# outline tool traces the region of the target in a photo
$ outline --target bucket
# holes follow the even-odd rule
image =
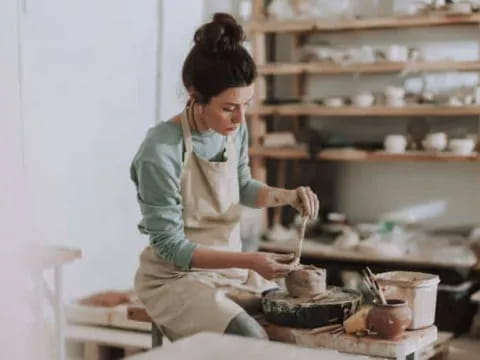
[[[434,324],[438,283],[440,282],[438,275],[417,272],[399,271],[391,271],[393,272],[380,273],[376,275],[377,280],[383,291],[387,299],[392,298],[405,300],[409,306],[412,312],[412,321],[408,329],[412,330],[424,328]]]

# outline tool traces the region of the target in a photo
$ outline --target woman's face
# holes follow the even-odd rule
[[[218,95],[212,98],[208,104],[204,105],[201,117],[202,121],[206,127],[223,135],[227,135],[232,134],[245,119],[245,114],[249,105],[250,105],[253,100],[254,92],[254,84],[248,85],[250,86],[228,88]]]

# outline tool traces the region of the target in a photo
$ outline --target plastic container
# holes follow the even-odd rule
[[[401,299],[406,301],[412,312],[412,321],[408,329],[412,330],[424,328],[433,325],[435,320],[436,301],[438,284],[440,281],[437,275],[416,272],[400,271],[393,271],[375,275],[387,299]]]

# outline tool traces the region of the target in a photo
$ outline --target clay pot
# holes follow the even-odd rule
[[[322,293],[326,291],[326,270],[318,268],[314,266],[302,266],[290,272],[285,279],[286,287],[291,297],[312,297],[315,295]]]
[[[410,324],[412,320],[412,313],[405,300],[388,299],[386,304],[374,304],[373,308],[370,311],[367,318],[367,326],[368,330],[376,333],[380,338],[389,339],[396,339],[401,336]]]

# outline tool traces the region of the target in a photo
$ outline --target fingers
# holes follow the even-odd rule
[[[307,197],[309,202],[310,208],[310,213],[307,215],[312,219],[313,219],[315,214],[315,195],[309,186],[306,189]]]
[[[298,195],[300,199],[300,202],[302,210],[302,216],[308,216],[313,219],[317,217],[319,212],[319,201],[317,195],[312,191],[310,187],[298,187]]]
[[[300,187],[298,193],[299,193],[300,201],[301,205],[302,203],[302,215],[305,216],[309,216],[309,215],[311,212],[310,206],[310,202],[307,194],[307,190],[306,187]]]
[[[308,187],[310,195],[310,198],[312,202],[312,206],[313,210],[312,218],[317,218],[319,213],[319,203],[318,196]]]
[[[295,255],[294,253],[291,253],[287,254],[272,254],[272,257],[276,262],[281,263],[287,263],[287,264],[295,260]]]

